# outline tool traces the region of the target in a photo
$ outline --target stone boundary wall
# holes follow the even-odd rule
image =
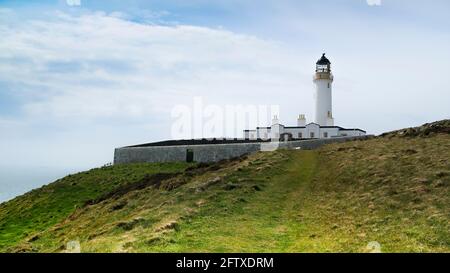
[[[307,150],[311,150],[319,148],[324,145],[334,143],[339,143],[357,140],[366,140],[374,137],[371,135],[366,135],[364,136],[344,137],[340,137],[323,139],[305,140],[301,141],[281,142],[280,141],[279,149],[294,149],[298,148]]]
[[[304,140],[300,141],[282,142],[258,143],[226,144],[200,145],[190,145],[147,147],[130,147],[116,148],[114,154],[114,164],[138,163],[151,162],[169,162],[186,161],[187,157],[187,151],[191,150],[194,156],[193,159],[196,162],[216,162],[221,160],[235,158],[243,155],[261,151],[273,151],[279,149],[303,149],[307,150],[316,149],[326,144],[343,142],[355,140],[365,140],[374,136],[359,136],[357,137],[344,137],[324,139]]]
[[[225,144],[203,145],[188,145],[176,146],[154,147],[127,147],[115,149],[114,158],[114,164],[134,163],[151,162],[169,162],[186,161],[188,149],[193,151],[194,156],[193,160],[196,162],[216,162],[225,159],[229,159],[260,151],[260,143],[246,143],[242,144]]]

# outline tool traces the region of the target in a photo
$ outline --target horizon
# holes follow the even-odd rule
[[[45,183],[63,173],[79,171],[102,166],[112,161],[115,147],[172,139],[171,127],[174,122],[173,109],[179,105],[192,107],[196,97],[202,98],[205,106],[249,105],[278,106],[282,124],[295,125],[297,115],[305,113],[309,122],[313,117],[313,75],[316,62],[325,51],[331,62],[335,79],[333,93],[334,114],[337,126],[359,128],[376,135],[393,130],[417,126],[450,117],[448,109],[450,79],[446,74],[450,60],[449,1],[437,0],[432,2],[392,0],[298,1],[210,1],[202,0],[188,1],[135,1],[126,4],[120,1],[54,0],[18,2],[0,0],[0,130],[0,179],[0,202]],[[268,124],[251,122],[245,126],[230,125],[236,134],[221,137],[242,137],[238,131]],[[192,138],[221,136],[205,136],[200,129],[192,132]],[[20,185],[19,190],[10,189],[12,181]],[[38,172],[49,169],[45,176]]]

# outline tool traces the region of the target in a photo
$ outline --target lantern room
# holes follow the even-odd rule
[[[325,57],[325,53],[323,53],[322,57],[317,61],[316,66],[316,72],[319,73],[330,73],[331,71],[331,62]]]

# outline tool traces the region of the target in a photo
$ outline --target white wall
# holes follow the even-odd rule
[[[315,123],[316,123],[322,126],[327,126],[328,115],[329,111],[332,115],[332,79],[319,79],[314,81],[316,85],[314,96],[315,102]]]
[[[306,125],[306,134],[305,138],[320,138],[320,126],[317,124],[313,123]],[[313,132],[313,136],[311,135]]]
[[[258,128],[257,131],[257,137],[261,139],[269,139],[270,137],[270,129],[264,128]]]
[[[284,127],[283,125],[277,124],[273,124],[271,128],[270,135],[271,139],[279,139],[281,134],[283,134],[285,132]]]
[[[275,131],[272,132],[272,129],[262,128],[258,129],[255,134],[260,138],[267,139],[272,138],[276,138],[274,134],[278,134],[278,136],[283,133],[288,133],[292,134],[292,137],[296,139],[299,138],[299,133],[301,133],[303,139],[307,139],[311,138],[311,133],[314,133],[314,138],[331,138],[345,136],[362,136],[367,135],[363,132],[358,130],[341,130],[337,127],[327,128],[321,127],[314,123],[310,123],[305,127],[285,127],[281,125],[275,127]],[[327,133],[327,137],[325,137],[325,133]]]
[[[249,131],[244,131],[244,138],[247,139],[257,139],[257,131],[255,130],[251,130]]]
[[[325,138],[325,132],[326,134],[327,132],[327,136],[326,138],[330,138],[339,136],[339,128],[320,128],[320,138]]]
[[[343,130],[339,131],[339,136],[350,136],[348,137],[355,136],[362,136],[366,135],[365,133],[358,130]]]
[[[291,133],[293,138],[297,139],[299,138],[299,134],[300,132],[302,134],[302,138],[305,138],[306,136],[306,128],[285,128],[285,132]]]

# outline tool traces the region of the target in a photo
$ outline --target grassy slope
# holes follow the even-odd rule
[[[391,252],[450,251],[450,212],[449,171],[450,135],[441,134],[428,137],[407,138],[403,137],[383,138],[329,145],[317,151],[279,151],[271,153],[260,153],[236,161],[226,162],[184,173],[178,177],[162,182],[161,186],[126,192],[90,205],[82,206],[87,199],[94,199],[112,188],[111,181],[132,183],[140,180],[145,173],[161,170],[165,172],[183,170],[185,165],[164,165],[114,166],[66,178],[78,182],[81,191],[65,188],[59,191],[38,190],[0,206],[0,238],[4,251],[64,251],[65,244],[71,240],[80,240],[83,251],[106,252],[212,252],[357,252],[366,251],[367,244],[372,241],[380,242],[383,251]],[[72,196],[67,203],[62,201],[67,195]],[[35,221],[23,222],[26,216]],[[67,209],[58,212],[60,206]],[[30,208],[22,209],[28,203]],[[15,227],[21,228],[13,233]],[[23,231],[30,233],[25,237]]]
[[[146,175],[162,172],[167,173],[182,171],[190,165],[183,163],[169,164],[135,164],[127,166],[119,166],[95,169],[74,175],[70,175],[53,183],[32,191],[16,198],[8,202],[0,204],[0,250],[5,250],[7,247],[15,244],[26,237],[32,238],[33,235],[50,227],[65,219],[71,213],[77,208],[82,206],[86,201],[97,198],[123,184],[134,183],[140,180]]]
[[[450,135],[439,135],[428,138],[381,138],[363,142],[358,142],[326,146],[320,152],[322,166],[321,170],[311,185],[310,205],[316,212],[312,218],[312,224],[320,227],[319,231],[330,240],[336,240],[337,247],[332,250],[343,251],[360,251],[368,241],[378,241],[382,246],[384,251],[395,252],[417,252],[450,251],[450,165],[448,158],[450,151]]]

